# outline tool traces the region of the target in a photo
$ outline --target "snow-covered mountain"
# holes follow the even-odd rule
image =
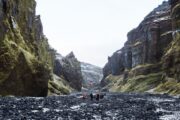
[[[83,77],[83,87],[86,88],[91,88],[96,86],[99,85],[100,81],[102,78],[103,77],[102,68],[99,67],[88,63],[81,62],[81,69]]]

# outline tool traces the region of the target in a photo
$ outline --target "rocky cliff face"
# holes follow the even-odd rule
[[[162,68],[165,72],[163,77],[164,83],[159,85],[157,89],[157,91],[161,92],[163,91],[173,93],[179,93],[180,89],[180,0],[170,0],[169,2],[171,6],[171,10],[172,26],[172,34],[173,40],[169,46],[168,47],[166,52],[162,58]]]
[[[86,88],[90,89],[90,88],[98,86],[100,83],[100,81],[102,78],[103,77],[102,68],[96,66],[88,63],[81,62],[81,69],[83,78],[83,82],[81,83],[83,83],[83,87]]]
[[[108,71],[114,75],[118,75],[122,73],[126,69],[130,69],[137,66],[137,65],[149,63],[152,64],[152,63],[156,63],[161,60],[159,59],[161,58],[164,51],[164,50],[172,40],[172,36],[171,35],[172,31],[171,28],[170,7],[168,3],[169,2],[165,2],[157,8],[155,9],[147,16],[145,18],[139,26],[128,33],[128,39],[123,48],[115,52],[112,56],[108,58],[108,62],[105,68],[104,69],[105,75],[107,70],[108,73]]]
[[[67,81],[70,86],[74,89],[80,91],[81,91],[82,86],[82,82],[83,78],[82,76],[80,62],[75,58],[77,57],[75,57],[73,52],[72,52],[69,54],[65,57],[64,57],[59,54],[56,55],[56,57],[54,69],[54,73],[65,80],[66,81]]]
[[[180,4],[178,0],[172,0],[167,2],[163,2],[161,5],[156,8],[148,15],[144,19],[139,25],[138,27],[132,30],[128,34],[128,39],[123,48],[115,52],[112,56],[108,58],[108,62],[105,66],[103,70],[104,78],[101,82],[102,86],[105,86],[110,83],[113,88],[114,81],[113,83],[114,78],[116,83],[118,80],[118,85],[113,89],[118,91],[137,91],[141,92],[152,89],[158,86],[163,81],[167,82],[170,78],[176,81],[179,81],[179,45],[179,14],[179,4]],[[166,92],[173,93],[177,93],[177,89],[170,91],[167,90]],[[116,78],[112,77],[116,75]]]
[[[36,2],[33,0],[0,0],[0,59],[0,94],[3,95],[29,96],[46,96],[47,94],[48,82],[51,78],[51,69],[53,62],[50,48],[48,44],[47,38],[44,36],[40,16],[36,16],[36,10],[35,12]]]

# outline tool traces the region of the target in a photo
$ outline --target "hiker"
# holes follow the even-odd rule
[[[96,100],[99,101],[100,96],[98,92],[96,95]]]
[[[93,95],[94,94],[90,93],[91,102],[93,99]]]

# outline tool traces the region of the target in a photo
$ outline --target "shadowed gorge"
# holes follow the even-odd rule
[[[117,51],[110,57],[108,57],[108,62],[103,69],[103,79],[100,81],[102,74],[101,68],[94,66],[90,64],[78,61],[73,52],[69,53],[67,56],[63,56],[55,50],[51,48],[46,37],[43,32],[43,27],[41,22],[40,15],[36,15],[36,2],[33,0],[29,1],[25,0],[1,0],[0,3],[0,49],[0,94],[4,96],[8,95],[23,96],[39,96],[56,95],[69,94],[76,91],[81,91],[82,87],[90,89],[94,88],[99,89],[101,83],[102,90],[116,92],[142,92],[165,93],[174,95],[179,94],[180,88],[179,84],[180,76],[179,62],[180,58],[179,53],[179,4],[180,4],[178,0],[173,0],[165,1],[146,16],[142,22],[140,23],[138,27],[130,31],[127,35],[128,39],[124,45],[124,47]]]
[[[114,52],[112,56],[108,57],[108,61],[103,68],[78,60],[78,55],[73,51],[64,56],[59,53],[49,45],[48,39],[44,34],[40,15],[36,14],[36,0],[0,0],[0,119],[5,120],[42,120],[95,120],[160,120],[180,120],[180,0],[170,0],[166,1],[150,12],[138,26],[127,33],[127,40],[122,48]],[[94,58],[99,59],[98,53],[94,52],[94,54],[84,53]],[[108,2],[117,3],[115,1],[109,0]],[[104,40],[102,44],[109,43]],[[64,11],[66,15],[69,11]],[[72,23],[77,20],[72,19]],[[75,40],[71,43],[77,43]],[[83,40],[89,44],[87,40]],[[107,26],[102,28],[106,29]],[[112,47],[110,44],[108,47]]]

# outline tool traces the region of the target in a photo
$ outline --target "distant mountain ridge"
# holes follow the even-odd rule
[[[84,88],[89,88],[94,87],[98,85],[99,85],[100,82],[103,76],[102,70],[103,69],[99,67],[88,63],[82,62],[81,63],[81,70],[83,78],[83,83],[82,83]]]

